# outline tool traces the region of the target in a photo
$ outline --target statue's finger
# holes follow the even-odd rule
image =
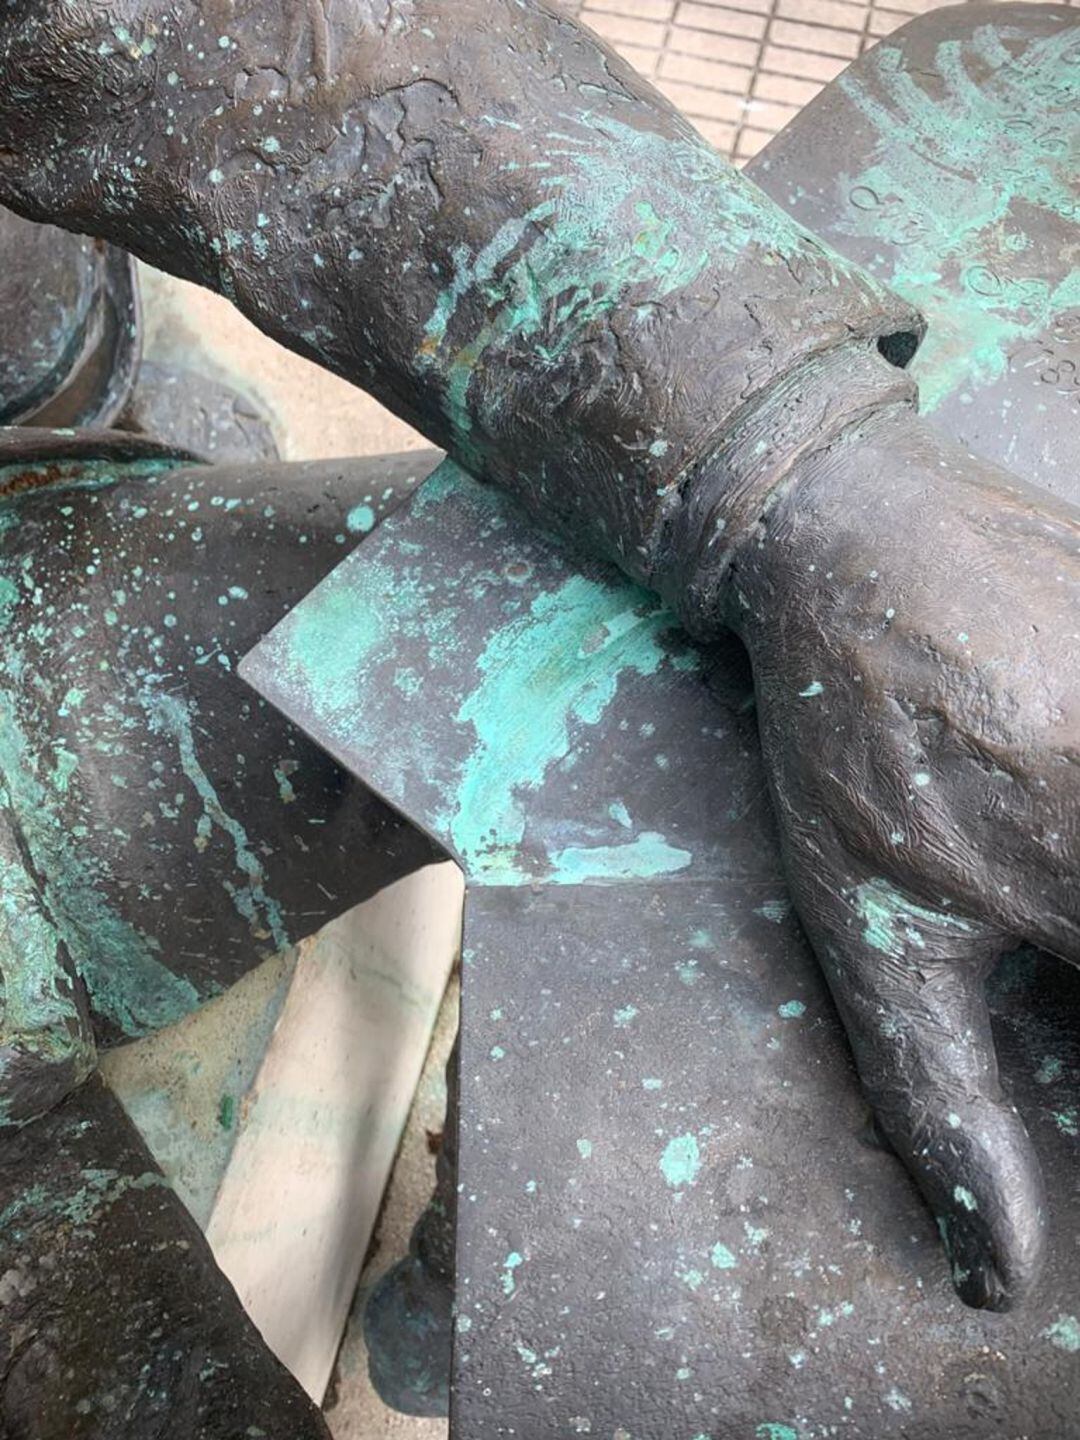
[[[1007,943],[1007,937],[944,906],[938,908],[907,895],[884,879],[853,880],[849,874],[831,878],[818,861],[812,875],[794,878],[802,916],[827,975],[851,1043],[862,1083],[881,1127],[923,1193],[938,1222],[949,1257],[955,1288],[966,1304],[1005,1311],[1020,1302],[1038,1278],[1046,1246],[1042,1172],[1022,1119],[1001,1091],[984,988],[985,975]]]

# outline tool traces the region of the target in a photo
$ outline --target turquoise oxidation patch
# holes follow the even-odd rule
[[[449,826],[456,852],[479,864],[485,874],[503,881],[529,878],[516,870],[515,854],[524,834],[526,812],[521,793],[540,788],[549,767],[568,756],[574,724],[596,725],[614,698],[621,674],[654,675],[667,657],[659,636],[673,624],[670,616],[633,587],[607,588],[582,575],[569,575],[558,589],[539,594],[522,616],[492,634],[477,663],[479,682],[462,703],[456,719],[472,726],[477,739],[462,769],[460,788]],[[568,847],[551,855],[554,879],[572,882],[611,876],[619,879],[684,869],[691,857],[652,832],[612,846]]]
[[[850,264],[807,233],[763,192],[734,178],[730,166],[696,135],[664,136],[599,113],[587,116],[578,133],[553,135],[545,149],[547,171],[535,182],[541,197],[531,210],[504,223],[477,253],[462,247],[454,254],[454,269],[425,323],[417,365],[443,379],[445,412],[462,457],[480,470],[484,447],[474,429],[496,434],[500,422],[494,398],[470,396],[470,381],[492,354],[532,345],[541,359],[555,364],[578,342],[597,318],[634,296],[647,324],[651,306],[672,295],[690,294],[706,271],[729,275],[751,246],[759,247],[769,265],[780,261],[794,269],[824,258],[839,275],[851,270]],[[480,321],[462,323],[463,300],[481,293]]]
[[[43,745],[43,715],[69,721],[85,746],[117,755],[138,727],[137,719],[125,711],[119,683],[104,718],[85,707],[87,687],[79,682],[90,666],[104,665],[87,637],[95,622],[87,599],[58,619],[48,588],[52,573],[37,572],[20,546],[0,545],[0,808],[4,813],[3,863],[4,923],[0,928],[0,992],[5,992],[0,1042],[37,1035],[37,1045],[68,1042],[62,1014],[71,1007],[60,957],[62,948],[86,986],[94,1013],[128,1036],[138,1036],[178,1020],[205,998],[185,976],[173,972],[151,938],[126,920],[109,901],[104,881],[110,878],[98,815],[90,795],[73,825],[69,802],[80,790],[79,758],[57,738]],[[0,486],[14,486],[0,505],[0,539],[20,527],[20,495],[39,486],[62,485],[64,495],[109,490],[124,479],[152,481],[181,462],[167,457],[122,461],[80,459],[69,463],[73,473],[57,480],[57,463],[0,465]],[[113,626],[126,598],[115,591],[99,619]],[[17,606],[26,601],[32,607],[28,618],[16,623]],[[58,515],[70,514],[58,497]]]
[[[883,43],[866,62],[866,77],[843,77],[837,82],[880,138],[873,163],[862,172],[844,177],[847,198],[841,231],[895,247],[893,260],[874,267],[879,278],[934,320],[911,368],[919,383],[922,408],[930,412],[958,390],[989,384],[1005,375],[1011,350],[1049,331],[1061,316],[1080,307],[1080,268],[1053,284],[1040,274],[1040,256],[1027,239],[1033,210],[1050,228],[1080,223],[1080,51],[1074,26],[1029,43],[1019,55],[1007,48],[995,22],[977,27],[970,41],[946,40],[937,47],[935,67],[941,86],[933,92],[922,76],[906,70],[900,49]]]
[[[693,853],[648,822],[634,823],[632,797],[606,793],[595,826],[582,825],[577,815],[545,824],[540,842],[531,819],[538,798],[556,779],[565,784],[580,755],[611,717],[621,686],[636,680],[664,685],[701,664],[656,598],[607,570],[579,571],[504,498],[447,461],[417,493],[407,515],[392,517],[287,618],[241,670],[330,750],[449,846],[474,883],[496,884],[613,882],[677,875],[692,866]],[[656,767],[669,765],[668,755],[656,755]]]

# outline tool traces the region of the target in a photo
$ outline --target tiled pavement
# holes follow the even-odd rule
[[[740,162],[751,158],[818,90],[870,46],[916,14],[939,7],[943,0],[721,0],[563,0],[564,7],[576,12],[676,104],[720,151]]]

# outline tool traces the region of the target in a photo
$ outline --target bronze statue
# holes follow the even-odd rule
[[[153,1433],[153,1426],[229,1440],[255,1426],[268,1435],[326,1436],[320,1417],[264,1343],[119,1102],[93,1072],[97,1053],[177,1020],[271,955],[437,855],[429,842],[248,691],[235,674],[235,661],[339,559],[355,512],[378,518],[431,466],[425,455],[328,463],[210,465],[130,434],[27,429],[0,434],[0,591],[5,644],[0,687],[2,1022],[0,1033],[4,1134],[0,1175],[0,1434],[40,1437]]]
[[[915,415],[915,387],[904,369],[923,332],[918,312],[823,244],[713,154],[669,105],[596,39],[541,0],[379,0],[362,8],[113,4],[106,10],[54,1],[10,8],[0,23],[0,198],[25,216],[88,231],[225,294],[272,336],[364,386],[480,477],[513,490],[535,517],[662,594],[698,638],[733,629],[752,658],[763,743],[791,891],[834,993],[878,1120],[940,1219],[960,1295],[972,1306],[1008,1309],[1035,1283],[1045,1242],[1040,1171],[1020,1118],[1001,1096],[981,984],[990,964],[1021,939],[1080,962],[1079,608],[1078,511],[942,439]],[[42,1017],[41,1034],[9,1055],[4,1084],[16,1123],[51,1105],[87,1070],[74,999]]]
[[[0,946],[0,1129],[0,1434],[42,1437],[144,1433],[163,1423],[173,1434],[326,1436],[319,1414],[264,1344],[120,1103],[93,1072],[99,1052],[172,1023],[276,952],[439,854],[428,842],[249,691],[234,673],[238,658],[431,468],[433,455],[281,465],[252,410],[212,382],[174,384],[181,372],[139,367],[139,333],[95,323],[122,281],[136,313],[127,259],[96,247],[50,246],[48,231],[0,213],[0,271],[13,277],[0,353],[0,385],[10,418],[78,420],[153,421],[157,439],[118,430],[27,425],[0,430],[0,773]],[[170,413],[161,397],[180,388],[186,404]],[[244,461],[220,462],[246,442]]]

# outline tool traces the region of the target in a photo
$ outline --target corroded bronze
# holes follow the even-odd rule
[[[3,987],[0,1068],[0,1434],[43,1437],[173,1434],[214,1437],[323,1435],[320,1418],[266,1350],[122,1108],[94,1082],[69,1094],[92,1071],[97,1051],[168,1025],[221,991],[268,956],[438,855],[434,847],[238,681],[235,663],[432,464],[429,455],[300,464],[205,465],[133,435],[0,430],[0,782],[0,950]]]
[[[139,308],[134,265],[131,258],[101,242],[28,222],[0,208],[0,312],[5,320],[0,346],[0,424],[108,426],[116,422],[130,396],[138,368],[140,351]]]
[[[42,1119],[5,1142],[0,1176],[0,1432],[12,1440],[119,1440],[163,1435],[224,1440],[329,1440],[323,1419],[264,1342],[217,1265],[203,1235],[163,1176],[113,1096],[96,1076]]]
[[[1021,1122],[999,1092],[981,980],[992,959],[1022,938],[1080,960],[1077,606],[1080,590],[1078,513],[942,439],[914,416],[914,386],[903,369],[923,328],[915,309],[814,238],[710,151],[676,113],[597,40],[540,0],[383,0],[356,7],[61,5],[11,8],[0,25],[0,195],[23,214],[90,231],[227,294],[269,333],[370,389],[480,476],[511,488],[538,517],[660,591],[699,636],[731,626],[749,648],[788,878],[835,995],[880,1121],[943,1224],[960,1294],[972,1304],[1006,1308],[1034,1283],[1044,1243],[1039,1169]]]
[[[114,247],[48,226],[32,223],[0,208],[0,311],[5,321],[0,341],[0,424],[60,428],[110,426],[169,443],[205,460],[278,459],[270,418],[251,397],[241,395],[216,376],[187,367],[143,360],[139,288],[134,261]]]

